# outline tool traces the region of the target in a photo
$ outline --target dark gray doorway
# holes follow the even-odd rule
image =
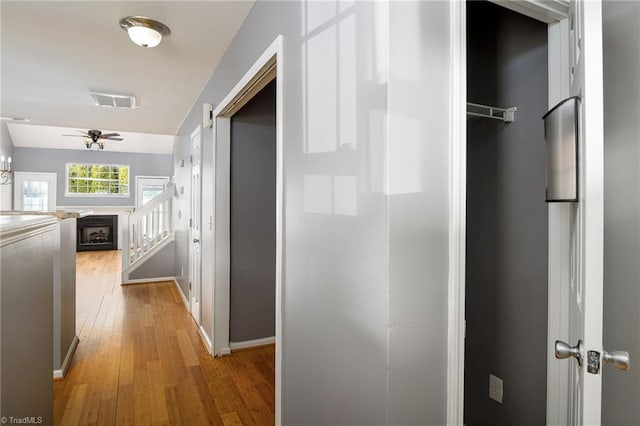
[[[517,107],[515,121],[511,123],[472,117],[467,120],[467,167],[466,316],[464,421],[466,425],[538,425],[546,423],[548,234],[548,214],[545,202],[545,143],[542,117],[548,108],[547,25],[488,2],[467,1],[467,95],[470,102],[506,108]],[[489,398],[490,374],[504,381],[502,403]]]
[[[260,91],[231,118],[230,223],[230,343],[251,341],[275,336],[275,285],[276,263],[276,82],[275,79]]]

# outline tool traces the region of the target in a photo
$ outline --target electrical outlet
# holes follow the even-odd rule
[[[494,400],[501,404],[503,399],[503,380],[495,376],[490,374],[489,379],[489,397]]]

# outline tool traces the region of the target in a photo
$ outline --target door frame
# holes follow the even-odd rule
[[[217,107],[213,110],[213,134],[214,194],[213,209],[215,218],[214,235],[214,279],[213,304],[213,344],[212,350],[215,357],[232,353],[229,344],[230,297],[230,152],[231,135],[230,126],[232,116],[273,79],[277,79],[276,96],[276,228],[275,316],[275,345],[276,349],[275,364],[275,412],[276,425],[281,424],[281,382],[282,370],[281,366],[283,290],[283,218],[284,202],[283,129],[283,36],[279,34]]]
[[[193,271],[193,256],[195,252],[193,249],[193,238],[194,240],[193,230],[195,223],[193,204],[194,197],[198,198],[200,202],[200,211],[198,217],[200,222],[199,226],[200,232],[199,239],[202,240],[202,136],[201,127],[199,123],[190,136],[189,141],[191,160],[191,169],[189,173],[191,186],[189,203],[190,207],[189,247],[189,294],[188,303],[191,316],[200,328],[202,320],[201,317],[201,302],[202,272],[202,244],[197,252],[200,258],[198,271]],[[200,139],[199,148],[200,165],[199,180],[199,194],[194,194],[193,175],[193,140],[196,136]],[[198,285],[194,285],[194,275],[198,277]]]
[[[23,210],[22,201],[22,191],[19,185],[25,180],[36,180],[40,178],[54,183],[51,188],[53,190],[48,192],[49,203],[53,203],[51,211],[55,211],[57,207],[57,180],[58,174],[53,172],[30,172],[14,171],[13,198],[13,204],[14,210]]]
[[[447,368],[447,425],[462,425],[464,418],[464,391],[465,315],[466,221],[467,135],[466,114],[467,92],[466,1],[450,1],[450,86],[449,213],[449,253],[447,350],[449,362]],[[568,384],[561,385],[561,377],[568,377],[568,363],[555,362],[553,341],[568,336],[568,317],[565,312],[568,297],[569,275],[568,255],[570,248],[568,234],[569,206],[554,205],[549,207],[548,226],[548,322],[547,355],[547,424],[566,424],[566,412]],[[548,104],[550,108],[569,93],[568,66],[569,62],[567,22],[564,3],[557,1],[540,4],[534,0],[524,0],[517,2],[490,0],[495,3],[548,24]]]

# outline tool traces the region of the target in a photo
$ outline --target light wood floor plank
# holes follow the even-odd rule
[[[271,425],[275,422],[274,393],[275,349],[273,345],[243,351],[218,359],[210,356],[201,341],[196,324],[186,310],[174,282],[163,282],[125,286],[120,285],[120,251],[85,252],[77,254],[77,326],[80,342],[66,378],[54,382],[54,421],[56,425]]]
[[[80,420],[80,416],[82,412],[87,390],[87,384],[80,384],[75,386],[71,394],[65,411],[62,420],[62,424],[78,424]]]

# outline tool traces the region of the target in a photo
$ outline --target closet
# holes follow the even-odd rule
[[[545,199],[545,143],[542,117],[548,109],[547,25],[486,1],[468,1],[467,6],[467,93],[468,105],[467,128],[466,319],[464,401],[464,421],[467,426],[482,424],[503,425],[540,425],[546,422],[548,220]],[[494,383],[494,399],[490,398],[490,374],[503,381]]]

